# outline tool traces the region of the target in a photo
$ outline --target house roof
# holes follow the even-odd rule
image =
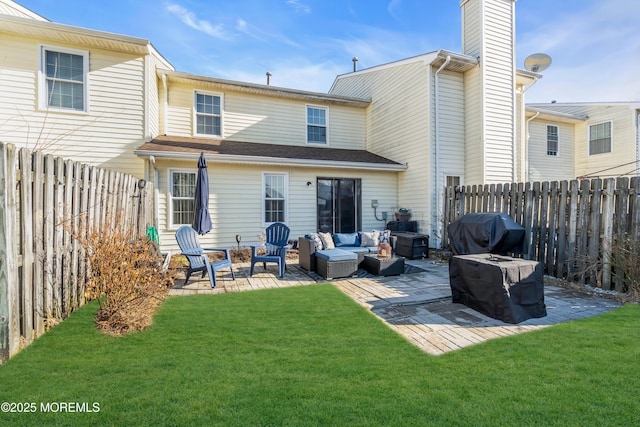
[[[179,160],[192,159],[196,160],[202,151],[205,155],[208,161],[214,162],[305,167],[363,169],[368,170],[391,171],[395,172],[406,170],[407,166],[365,150],[271,144],[191,137],[159,136],[151,141],[143,144],[133,152],[140,157],[149,157]]]
[[[356,107],[365,108],[372,102],[368,99],[335,95],[324,93],[306,91],[267,85],[236,81],[168,70],[157,70],[157,74],[161,78],[166,75],[167,80],[181,83],[192,84],[195,82],[220,90],[233,90],[248,93],[314,102],[319,102],[337,105],[344,105]]]
[[[526,114],[527,118],[538,118],[544,120],[550,120],[569,123],[578,123],[586,121],[589,117],[586,115],[576,114],[559,111],[554,110],[549,108],[540,107],[536,105],[526,105]]]
[[[0,33],[4,33],[36,38],[58,43],[78,44],[83,46],[141,55],[152,54],[161,60],[166,68],[173,66],[155,49],[149,40],[140,38],[57,23],[18,16],[14,16],[0,13]]]

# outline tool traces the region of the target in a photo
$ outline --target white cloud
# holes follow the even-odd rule
[[[198,19],[194,13],[179,5],[175,4],[166,4],[166,10],[175,15],[186,25],[198,31],[219,39],[228,39],[229,37],[224,30],[222,25],[214,25],[207,21]]]
[[[305,13],[310,13],[312,9],[308,5],[300,3],[299,0],[287,0],[287,2],[286,3],[294,8],[296,12]]]

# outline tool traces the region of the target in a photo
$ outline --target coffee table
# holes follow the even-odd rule
[[[399,275],[404,273],[404,266],[405,258],[397,256],[393,256],[389,258],[383,258],[379,257],[375,254],[365,254],[362,264],[362,267],[368,272],[375,275],[382,276]]]

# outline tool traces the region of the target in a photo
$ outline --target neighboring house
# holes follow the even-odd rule
[[[527,178],[531,181],[545,181],[581,178],[631,177],[640,175],[640,102],[618,102],[614,103],[567,103],[527,104],[527,113],[529,128],[528,153],[528,169]]]
[[[156,68],[173,68],[147,40],[54,23],[9,0],[0,0],[0,141],[36,150],[137,175],[143,178],[145,163],[132,152],[136,147],[158,134],[158,110]]]
[[[581,141],[586,126],[612,120],[614,155],[628,156],[618,144],[618,112],[592,122],[593,111],[556,110],[561,105],[538,107],[525,108],[524,94],[542,75],[515,68],[515,0],[461,0],[463,52],[438,51],[338,76],[328,93],[316,93],[176,72],[147,40],[53,23],[9,0],[0,0],[0,141],[134,174],[155,183],[156,224],[163,249],[177,249],[174,233],[181,224],[191,224],[197,160],[201,152],[208,158],[212,231],[201,238],[203,245],[235,246],[239,235],[242,247],[256,242],[269,223],[282,220],[292,228],[292,239],[316,230],[339,232],[384,228],[383,212],[391,219],[399,207],[409,208],[421,231],[431,235],[431,246],[439,246],[443,191],[446,185],[513,182],[539,176],[546,177],[573,164],[575,175],[585,174],[578,145],[589,146],[588,137]],[[555,164],[536,152],[542,139],[549,152],[556,151]],[[591,142],[597,151],[607,144],[601,139]],[[547,125],[557,125],[546,137]],[[593,132],[606,132],[606,124]],[[573,143],[577,151],[567,151]]]

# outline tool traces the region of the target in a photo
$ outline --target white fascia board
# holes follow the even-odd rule
[[[207,161],[213,163],[224,163],[243,164],[260,165],[283,166],[306,167],[320,168],[369,170],[394,172],[405,171],[408,167],[407,165],[370,163],[360,162],[349,162],[318,160],[273,158],[260,156],[230,155],[222,155],[218,154],[209,156],[205,153]],[[187,153],[156,151],[134,150],[134,154],[143,158],[152,156],[156,159],[162,158],[176,160],[197,160],[201,153]]]

